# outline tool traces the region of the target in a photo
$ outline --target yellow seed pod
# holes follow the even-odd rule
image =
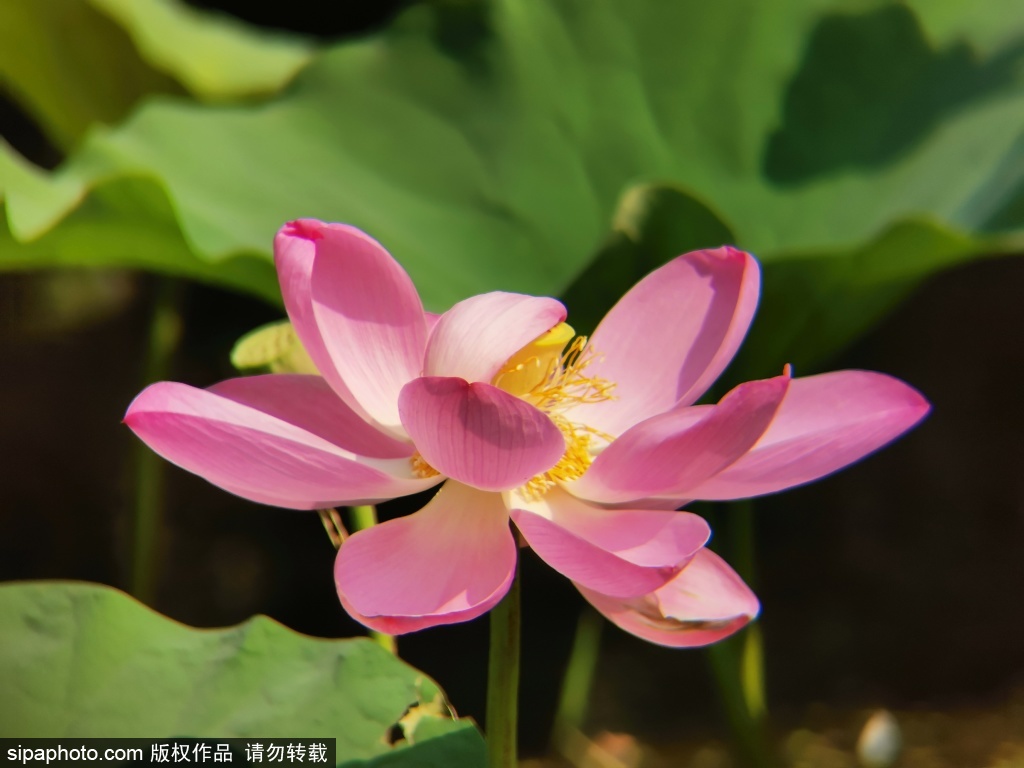
[[[493,381],[495,385],[512,394],[520,396],[527,394],[548,377],[559,365],[564,346],[574,337],[574,331],[571,326],[562,322],[521,349],[506,362]]]

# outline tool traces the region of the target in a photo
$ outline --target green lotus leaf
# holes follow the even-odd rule
[[[189,93],[206,100],[230,100],[274,93],[288,83],[311,56],[312,46],[301,38],[251,28],[235,20],[195,9],[178,0],[5,0],[0,6],[0,91],[20,102],[58,146],[71,148],[94,122],[113,123],[122,120],[141,97],[155,93]]]
[[[313,44],[298,36],[249,26],[233,18],[194,8],[179,0],[90,0],[93,6],[113,19],[130,34],[142,58],[156,68],[172,76],[194,95],[204,100],[229,100],[273,93],[285,86],[312,57]]]
[[[904,300],[927,276],[980,259],[1024,253],[1024,239],[1018,237],[977,235],[972,237],[926,218],[899,220],[871,241],[857,248],[827,252],[783,254],[764,266],[761,302],[751,330],[739,353],[731,378],[738,381],[777,375],[784,364],[791,363],[799,376],[820,371],[823,365],[873,327]]]
[[[812,0],[732,0],[711,6],[693,1],[554,0],[544,3],[496,0],[488,3],[429,3],[411,8],[383,33],[322,51],[278,99],[250,107],[213,107],[167,98],[150,101],[119,129],[93,133],[67,165],[38,183],[0,177],[15,246],[0,254],[0,264],[30,260],[18,251],[69,225],[74,210],[126,175],[145,179],[163,193],[191,257],[180,271],[251,257],[269,264],[269,244],[279,224],[300,215],[353,223],[374,235],[408,268],[431,309],[441,309],[470,294],[495,289],[559,295],[599,252],[624,189],[655,181],[687,190],[730,229],[737,243],[767,263],[796,254],[827,254],[864,248],[902,220],[923,219],[967,235],[1019,233],[1024,207],[1024,17],[1004,15],[1001,30],[975,21],[977,11],[950,0],[936,0],[935,8],[892,2],[829,5]],[[102,264],[95,250],[79,246],[71,259]],[[32,257],[40,267],[54,261],[41,248]]]
[[[762,291],[758,309],[748,336],[722,385],[777,375],[785,363],[792,363],[799,374],[811,374],[877,323],[929,275],[979,259],[1024,252],[1024,237],[1005,235],[966,235],[926,218],[901,219],[868,243],[856,248],[809,253],[779,254],[762,265]],[[602,250],[564,295],[576,331],[589,334],[621,295],[621,290],[681,253],[733,242],[729,227],[698,198],[672,185],[646,184],[632,188],[624,195]]]
[[[303,636],[261,615],[228,629],[194,629],[165,618],[113,588],[83,583],[31,582],[0,585],[0,678],[4,684],[4,698],[0,708],[0,737],[47,737],[184,737],[335,738],[339,764],[350,765],[442,765],[476,768],[485,764],[483,742],[471,722],[452,720],[435,683],[367,639],[327,640]],[[395,727],[410,721],[413,711],[420,715],[394,748],[389,742]]]

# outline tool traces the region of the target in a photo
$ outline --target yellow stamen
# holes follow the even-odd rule
[[[585,336],[573,338],[575,332],[568,324],[560,323],[511,357],[492,380],[493,384],[530,402],[549,416],[563,434],[566,447],[565,453],[554,467],[531,479],[519,489],[527,498],[537,499],[553,486],[578,479],[586,472],[593,460],[594,438],[610,443],[613,438],[603,432],[570,420],[563,414],[574,405],[602,402],[613,398],[614,384],[600,377],[587,375],[586,370],[599,356],[589,347]]]
[[[590,449],[593,436],[597,436],[610,441],[610,436],[588,427],[571,422],[562,415],[556,414],[550,416],[565,438],[566,451],[555,466],[543,473],[532,478],[518,490],[530,500],[536,500],[557,484],[571,481],[582,477],[593,461]]]
[[[601,377],[584,375],[585,370],[600,357],[588,345],[588,338],[584,336],[577,336],[551,367],[548,374],[527,393],[526,397],[535,403],[538,407],[547,412],[564,410],[574,405],[603,402],[615,398],[611,393],[614,387],[613,383]]]
[[[417,478],[429,478],[438,476],[440,473],[435,469],[423,458],[421,454],[417,451],[410,459],[413,473]]]
[[[508,360],[492,381],[494,385],[512,394],[523,396],[545,380],[559,361],[562,350],[575,334],[572,327],[565,323],[560,323],[520,350]]]

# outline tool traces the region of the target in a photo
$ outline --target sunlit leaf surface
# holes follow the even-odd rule
[[[261,615],[227,629],[198,630],[173,622],[109,587],[79,583],[48,582],[0,585],[0,675],[5,693],[0,708],[0,737],[45,737],[335,737],[340,765],[447,765],[470,768],[483,765],[483,742],[470,721],[450,721],[436,701],[440,693],[434,683],[369,640],[323,640],[300,635]],[[428,711],[395,750],[389,744],[393,729],[413,708]]]
[[[918,11],[903,3],[831,6],[814,0],[718,3],[598,0],[537,3],[497,0],[491,3],[437,3],[413,7],[382,35],[328,49],[275,101],[251,107],[214,108],[172,99],[153,100],[114,132],[95,134],[55,177],[29,189],[17,175],[1,175],[13,243],[0,256],[7,264],[51,264],[57,257],[45,240],[65,228],[79,229],[60,243],[63,262],[107,263],[104,241],[129,222],[107,205],[86,235],[72,213],[132,175],[163,213],[152,226],[181,230],[180,271],[211,279],[200,267],[233,256],[267,265],[272,234],[283,221],[302,215],[351,222],[377,236],[411,272],[431,308],[438,309],[475,292],[496,288],[554,294],[563,291],[599,251],[624,189],[644,181],[670,185],[700,201],[743,246],[765,261],[861,250],[901,222],[924,217],[950,232],[1003,234],[1020,229],[1024,194],[1023,16],[1006,15],[1000,32],[968,15],[988,12],[945,0]],[[255,277],[255,267],[242,282],[234,275],[213,278],[264,295],[274,294],[273,276]],[[136,215],[129,225],[143,231],[150,219]],[[928,251],[912,255],[930,272]]]
[[[1019,236],[958,233],[926,217],[901,220],[865,244],[850,248],[779,254],[762,264],[762,294],[751,330],[734,364],[717,391],[730,383],[777,375],[787,362],[794,365],[798,374],[810,374],[873,326],[927,276],[941,270],[986,257],[1024,252],[1024,239]],[[692,250],[715,247],[734,241],[725,225],[699,200],[675,187],[655,184],[633,187],[624,196],[614,218],[612,230],[595,259],[564,294],[573,327],[588,334],[621,296],[623,289],[677,255]]]
[[[191,93],[203,99],[235,99],[273,93],[282,88],[311,57],[311,45],[297,38],[255,30],[234,20],[193,9],[180,0],[4,0],[0,5],[0,92],[22,104],[58,146],[71,147],[94,122],[112,123],[122,119],[141,96],[157,93]]]

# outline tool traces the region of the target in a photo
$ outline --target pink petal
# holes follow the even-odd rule
[[[407,274],[382,246],[364,232],[344,224],[329,224],[311,219],[304,219],[284,225],[274,242],[274,255],[288,312],[295,329],[317,368],[353,411],[401,435],[396,403],[400,387],[421,373],[427,337],[427,319],[415,287]]]
[[[554,299],[499,292],[494,292],[471,297],[458,303],[440,317],[431,335],[427,349],[424,375],[458,377],[470,382],[490,383],[506,361],[522,348],[563,321],[567,315],[564,306]]]
[[[729,636],[750,622],[759,612],[759,601],[746,584],[719,556],[707,549],[702,549],[672,581],[646,596],[629,600],[616,599],[577,585],[584,597],[610,621],[626,631],[655,644],[673,647],[692,647],[708,645]]]
[[[300,427],[338,446],[358,455],[379,458],[408,458],[415,452],[411,442],[397,440],[368,423],[345,404],[322,377],[292,374],[271,374],[230,379],[211,386],[209,391]]]
[[[794,379],[771,426],[749,452],[734,464],[687,493],[690,498],[711,499],[735,499],[771,493],[818,479],[859,460],[888,443],[918,423],[931,410],[928,402],[915,390],[898,379],[879,373],[851,370]]]
[[[330,360],[321,371],[353,409],[364,412],[385,427],[400,432],[396,398],[401,387],[421,373],[427,334],[427,325],[421,301],[410,278],[381,245],[361,231],[345,225],[303,221],[291,223],[288,235],[302,237],[312,242],[314,255],[308,281],[311,315],[303,314],[293,320],[302,339],[316,334],[307,327],[312,318]],[[320,366],[323,353],[310,350],[311,358]],[[303,252],[292,245],[287,251]]]
[[[701,549],[710,537],[710,529],[702,518],[686,512],[643,510],[612,510],[595,507],[580,501],[556,487],[535,502],[513,494],[511,516],[528,543],[545,562],[578,584],[601,593],[622,598],[644,595],[664,585]]]
[[[340,375],[325,345],[312,308],[311,279],[316,250],[315,241],[321,231],[329,228],[344,226],[328,224],[312,219],[304,219],[291,222],[283,226],[276,235],[274,243],[275,263],[286,309],[297,335],[319,372],[351,409],[369,422],[375,422],[359,403]]]
[[[424,315],[427,329],[428,339],[436,326],[442,315],[434,313],[425,310]]]
[[[759,297],[760,269],[752,256],[730,247],[698,251],[678,257],[641,280],[609,311],[591,338],[590,346],[600,357],[587,372],[615,383],[615,400],[579,406],[573,410],[572,419],[617,436],[630,426],[679,404],[690,405],[705,392],[733,357],[747,331]]]
[[[772,422],[790,384],[787,375],[771,379],[745,383],[735,388],[714,407],[681,408],[650,418],[628,430],[599,454],[582,478],[567,486],[573,494],[608,504],[615,504],[657,496],[694,498],[690,491],[740,458],[758,441]]]
[[[338,446],[322,436],[347,417],[328,414],[316,433],[306,428],[309,415],[305,405],[295,405],[311,392],[307,383],[297,383],[303,377],[287,377],[295,389],[282,385],[283,398],[268,412],[214,392],[167,381],[152,385],[134,399],[124,420],[143,441],[164,458],[230,492],[260,503],[297,509],[315,509],[341,505],[373,503],[427,489],[441,478],[423,479],[414,476],[409,458],[365,458]],[[225,390],[232,392],[236,385],[226,385]]]
[[[425,461],[441,473],[481,490],[501,491],[513,489],[554,466],[565,452],[565,442],[561,432],[545,414],[526,402],[489,384],[467,382],[460,378],[424,377],[411,382],[402,390],[399,401],[402,423]]]
[[[371,628],[390,634],[400,634],[438,625],[460,622],[476,618],[497,604],[508,590],[516,566],[517,546],[509,528],[507,512],[499,494],[481,492],[449,480],[422,511],[357,532],[343,543],[335,564],[335,580],[343,606],[357,620]]]

